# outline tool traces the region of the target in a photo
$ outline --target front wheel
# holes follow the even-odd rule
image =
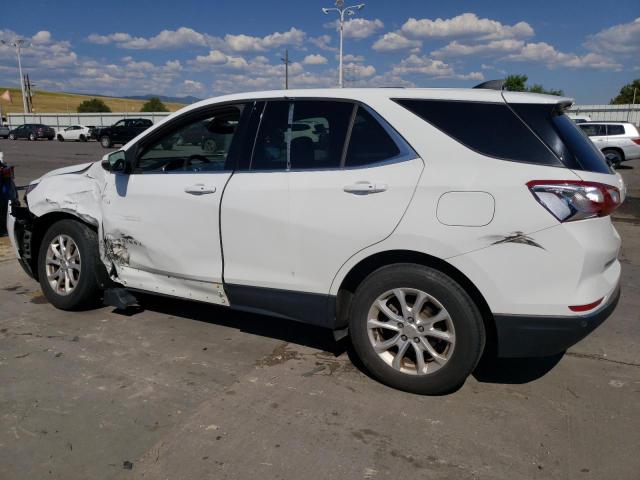
[[[100,138],[100,142],[103,148],[109,148],[112,146],[112,142],[110,137],[106,135]]]
[[[32,141],[36,141],[37,139],[36,135],[32,133],[29,136],[29,140]]]
[[[61,142],[63,142],[65,140],[63,136],[60,134],[57,135],[57,140]]]
[[[99,300],[100,292],[100,277],[103,266],[99,258],[97,233],[86,225],[76,220],[66,219],[54,223],[44,235],[40,248],[38,259],[38,276],[43,293],[50,303],[59,309],[72,310],[93,305]]]
[[[15,134],[11,133],[13,134],[10,134],[8,138],[11,140],[16,140],[16,138]]]
[[[397,264],[381,268],[368,276],[357,289],[351,311],[349,328],[355,351],[371,374],[385,384],[405,391],[422,394],[436,395],[450,392],[462,385],[479,361],[484,347],[485,333],[481,315],[476,305],[458,283],[438,270],[415,264]]]

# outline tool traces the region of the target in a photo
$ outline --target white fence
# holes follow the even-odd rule
[[[592,121],[618,121],[629,122],[640,125],[640,104],[616,105],[606,105],[573,105],[569,110],[570,113],[589,116]]]
[[[108,113],[58,113],[26,114],[14,113],[8,114],[7,122],[10,129],[25,123],[41,123],[57,128],[76,124],[90,126],[109,126],[123,118],[146,118],[151,120],[155,123],[170,114],[166,112],[150,112],[146,113],[134,112],[127,112],[117,113],[112,112]],[[624,121],[640,125],[640,104],[633,105],[573,105],[568,112],[588,116],[594,121]]]
[[[155,123],[168,115],[168,112],[124,112],[122,113],[110,112],[108,113],[35,113],[29,114],[13,113],[7,114],[7,123],[10,128],[14,128],[22,124],[29,123],[41,123],[56,128],[72,125],[99,126],[109,126],[124,118],[143,118],[152,120]]]

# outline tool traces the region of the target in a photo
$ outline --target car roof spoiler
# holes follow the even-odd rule
[[[474,89],[486,89],[502,91],[505,87],[506,81],[505,79],[497,79],[495,80],[489,80],[472,87]]]

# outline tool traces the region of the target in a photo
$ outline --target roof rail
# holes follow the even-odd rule
[[[495,80],[489,80],[472,87],[474,89],[483,89],[500,90],[504,90],[506,82],[506,79],[497,79]]]

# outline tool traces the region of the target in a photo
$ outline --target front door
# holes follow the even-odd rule
[[[111,261],[120,281],[128,287],[215,303],[226,304],[226,299],[222,285],[222,260],[220,243],[219,218],[220,199],[233,170],[229,156],[242,109],[237,106],[228,106],[189,115],[189,120],[175,119],[175,129],[169,125],[149,140],[145,136],[137,146],[140,151],[134,172],[129,175],[117,174],[111,176],[112,182],[104,195],[103,232],[105,254]],[[201,133],[197,138],[192,133],[195,128]]]

